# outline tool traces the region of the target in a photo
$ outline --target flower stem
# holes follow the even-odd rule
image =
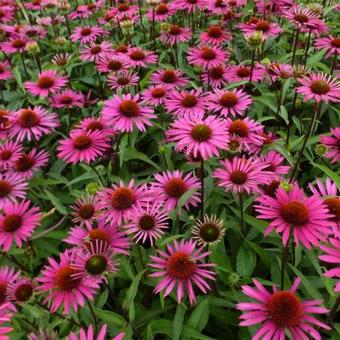
[[[294,65],[296,52],[298,41],[300,30],[300,28],[297,28],[295,38],[293,52],[291,64],[292,66]]]
[[[254,66],[255,62],[255,51],[256,53],[255,49],[252,50],[251,63],[251,68],[250,72],[249,83],[252,83],[253,73]]]
[[[245,232],[244,227],[244,210],[243,197],[242,192],[239,192],[239,199],[240,215],[240,222],[241,232],[243,233]]]
[[[205,178],[204,169],[204,161],[205,160],[201,159],[200,166],[200,171],[201,189],[201,218],[203,218],[204,214],[204,176]]]
[[[89,299],[86,296],[86,301],[88,305],[90,312],[94,322],[94,333],[96,337],[97,334],[97,327],[98,321],[92,305]]]
[[[336,67],[337,61],[337,56],[338,56],[336,52],[333,59],[333,61],[330,73],[332,75]]]
[[[307,59],[309,47],[310,47],[310,43],[312,30],[310,28],[309,32],[306,45],[304,53],[303,61],[303,65],[307,66],[306,65]]]
[[[284,283],[285,271],[287,263],[288,257],[290,240],[291,240],[293,233],[293,227],[291,224],[289,236],[286,244],[283,248],[281,258],[281,290],[284,290]]]
[[[335,316],[338,311],[340,304],[340,295],[339,295],[336,300],[332,308],[329,313],[327,318],[327,322],[330,323],[332,322]]]
[[[23,55],[24,54],[20,53],[19,52],[20,56],[24,70],[26,78],[29,78],[28,72],[24,61]]]

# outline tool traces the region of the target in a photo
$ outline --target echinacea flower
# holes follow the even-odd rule
[[[188,83],[188,79],[184,76],[182,71],[175,69],[166,69],[162,70],[159,70],[153,73],[150,78],[151,83],[155,85],[161,85],[170,89],[173,89],[183,87],[187,85]]]
[[[191,173],[184,175],[182,171],[175,170],[171,172],[169,171],[153,175],[157,181],[152,183],[151,192],[151,197],[157,197],[159,201],[163,201],[167,210],[169,211],[175,208],[178,202],[183,195],[189,190],[196,189],[197,191],[200,187],[200,183],[198,178]],[[186,202],[184,206],[187,210],[191,206],[197,206],[200,201],[200,195],[196,190]]]
[[[0,61],[0,80],[7,80],[13,77],[12,71],[11,71],[9,63],[5,60],[6,61]]]
[[[315,100],[317,102],[327,102],[336,103],[340,102],[340,81],[332,78],[332,76],[321,73],[312,73],[302,78],[297,79],[301,85],[296,88],[297,93],[303,95],[305,101],[311,100]]]
[[[27,240],[33,232],[36,227],[40,224],[41,216],[39,208],[36,207],[30,208],[31,202],[29,201],[21,201],[20,203],[16,203],[10,202],[5,203],[2,208],[2,212],[0,215],[0,245],[5,252],[9,250],[14,242],[17,246],[21,248],[23,244],[23,241]]]
[[[85,46],[82,51],[80,57],[81,60],[85,62],[88,61],[95,62],[99,61],[99,60],[111,55],[114,53],[113,49],[110,42],[104,41],[102,42],[97,44],[93,42],[88,46]]]
[[[111,74],[107,77],[108,83],[109,88],[112,90],[120,90],[127,89],[127,90],[132,86],[136,86],[138,85],[139,77],[136,73],[129,71],[120,71],[122,72],[118,72]]]
[[[208,45],[202,45],[199,47],[193,47],[188,50],[187,60],[189,64],[203,68],[205,70],[218,66],[225,63],[229,57],[229,53],[225,51],[218,47],[212,47]]]
[[[266,164],[268,166],[264,169],[271,172],[273,172],[279,178],[288,173],[290,166],[282,165],[283,161],[284,161],[284,157],[277,152],[272,150],[266,154],[260,157],[261,161]]]
[[[171,24],[168,30],[164,32],[160,35],[159,39],[162,43],[172,45],[170,46],[175,45],[179,43],[183,43],[188,41],[191,39],[192,35],[191,31],[189,28],[185,27],[181,27],[175,24]]]
[[[174,8],[173,7],[172,3],[168,3],[162,2],[154,9],[152,8],[146,13],[146,17],[151,21],[154,19],[155,21],[159,22],[167,20],[170,17],[176,12]]]
[[[204,84],[210,86],[214,89],[215,88],[221,88],[225,86],[228,80],[227,77],[228,68],[224,65],[220,65],[210,68],[210,69],[203,72],[201,77]]]
[[[307,198],[303,191],[296,183],[287,191],[281,187],[276,188],[275,198],[271,197],[267,195],[263,195],[257,198],[256,211],[260,214],[256,217],[271,221],[264,233],[265,237],[275,229],[278,233],[282,234],[282,243],[286,246],[291,234],[297,245],[301,243],[306,249],[311,249],[311,246],[318,246],[320,241],[325,241],[328,235],[336,225],[332,220],[333,216],[329,211],[327,207],[320,198],[314,195]]]
[[[325,49],[327,52],[326,57],[328,58],[332,56],[332,55],[336,56],[340,55],[340,37],[333,37],[331,34],[329,37],[325,37],[316,39],[314,46],[318,49]]]
[[[95,334],[92,325],[89,326],[86,331],[84,328],[80,328],[79,336],[78,336],[73,332],[69,334],[66,338],[66,340],[104,340],[106,339],[107,327],[105,323],[100,330],[98,334]],[[121,333],[120,333],[111,340],[123,340],[125,333],[123,332]]]
[[[217,218],[215,215],[210,216],[206,215],[202,219],[198,219],[195,225],[191,228],[192,238],[200,244],[205,246],[210,245],[214,245],[220,242],[223,238],[225,234],[225,229],[223,220]]]
[[[67,82],[67,77],[58,75],[56,70],[46,70],[39,73],[38,78],[35,82],[30,81],[26,81],[24,85],[27,91],[31,94],[37,96],[46,97],[53,93],[58,92],[61,88],[65,86]]]
[[[104,73],[108,73],[112,72],[113,73],[123,71],[128,69],[129,65],[127,59],[124,55],[118,54],[113,54],[111,55],[105,55],[105,57],[100,58],[96,63],[96,68],[99,72]]]
[[[84,104],[84,96],[80,93],[73,90],[67,89],[54,95],[50,98],[50,102],[53,107],[58,108],[70,108],[77,107],[82,108]]]
[[[219,156],[219,150],[227,149],[228,143],[228,134],[226,126],[223,120],[220,119],[213,116],[209,116],[206,118],[200,119],[194,116],[194,117],[187,116],[187,117],[177,119],[166,132],[167,140],[171,142],[176,142],[175,151],[183,151],[188,155],[192,154],[195,157],[200,157],[204,160],[214,156]]]
[[[171,90],[167,87],[163,85],[154,85],[156,86],[151,86],[143,91],[141,99],[146,102],[154,106],[163,105],[165,102]]]
[[[207,31],[201,33],[200,36],[200,40],[205,44],[210,44],[216,46],[218,46],[222,44],[226,41],[231,39],[231,34],[221,27],[222,26],[216,25],[211,25],[208,29]]]
[[[155,201],[154,203],[147,202],[144,208],[140,204],[136,204],[130,215],[128,224],[127,222],[123,227],[128,235],[133,235],[133,240],[138,243],[144,243],[148,242],[152,247],[155,240],[161,238],[165,231],[168,227],[168,219],[167,212],[164,208],[163,203]]]
[[[120,254],[128,255],[128,251],[130,244],[125,232],[121,231],[117,226],[110,223],[106,223],[103,219],[100,219],[96,227],[94,224],[88,225],[78,226],[71,228],[68,237],[63,241],[74,246],[89,245],[89,243],[96,242],[96,240],[100,240],[109,243],[111,247],[115,253]]]
[[[18,160],[23,149],[23,145],[19,143],[14,141],[9,140],[4,143],[4,144],[0,145],[0,169],[3,170],[7,170],[9,167],[13,166],[14,162]]]
[[[318,20],[318,15],[314,13],[309,9],[303,7],[297,4],[296,4],[285,10],[283,14],[283,17],[287,19],[300,31],[305,32],[307,32],[317,24],[319,19]]]
[[[242,302],[237,304],[237,308],[242,311],[240,326],[247,327],[261,323],[261,327],[253,337],[252,340],[269,339],[286,339],[285,332],[288,330],[294,340],[303,339],[307,339],[311,336],[314,339],[321,339],[319,332],[313,327],[318,327],[329,330],[329,326],[315,318],[312,314],[324,314],[329,311],[325,308],[320,306],[321,300],[307,300],[303,301],[297,296],[296,292],[301,280],[297,278],[289,290],[278,290],[274,285],[273,292],[268,291],[259,281],[253,279],[255,287],[244,285],[242,287],[243,293],[251,298],[253,302]]]
[[[99,131],[104,135],[111,137],[115,136],[116,132],[114,128],[100,117],[96,118],[97,117],[90,117],[90,116],[83,119],[74,127],[73,131],[79,130],[84,132]]]
[[[184,10],[187,12],[193,12],[203,10],[206,5],[208,1],[206,0],[194,0],[196,1],[188,0],[175,0],[173,3],[174,8],[177,10]]]
[[[196,302],[196,297],[193,286],[197,286],[202,293],[206,294],[210,287],[206,280],[215,280],[215,272],[210,269],[215,265],[212,263],[207,263],[203,261],[211,252],[203,252],[203,247],[197,248],[196,242],[192,241],[185,241],[177,242],[176,239],[172,245],[167,244],[166,251],[159,251],[157,256],[150,256],[152,262],[148,265],[154,269],[154,271],[150,276],[153,277],[161,277],[161,280],[156,287],[154,291],[156,294],[164,290],[164,297],[168,296],[175,288],[177,291],[177,302],[181,303],[186,290],[190,303],[192,304]]]
[[[263,66],[259,64],[255,64],[251,72],[251,67],[248,65],[241,64],[243,65],[233,65],[228,67],[227,72],[227,78],[229,82],[233,82],[248,81],[250,80],[250,75],[252,78],[252,82],[254,82],[259,81],[263,79],[266,71],[264,67]]]
[[[7,289],[7,293],[9,300],[10,300],[17,303],[24,303],[28,301],[32,296],[34,292],[35,287],[35,283],[31,280],[32,279],[19,277],[15,280],[9,282]]]
[[[12,304],[8,304],[9,300],[7,293],[8,286],[18,278],[20,274],[21,273],[16,271],[12,268],[6,266],[2,266],[0,269],[0,307],[7,304],[7,307],[10,307],[11,310],[15,310],[14,306]]]
[[[22,199],[26,197],[26,191],[28,187],[28,183],[24,179],[23,177],[13,173],[6,173],[2,174],[0,171],[0,210],[7,204],[12,202],[16,203],[19,198]]]
[[[124,221],[127,221],[134,209],[134,205],[138,203],[144,205],[149,199],[149,193],[147,192],[147,188],[145,184],[139,185],[135,184],[134,180],[131,180],[126,186],[122,180],[119,184],[120,185],[112,184],[111,188],[107,188],[100,192],[99,195],[100,204],[104,211],[103,215],[106,221],[110,222],[114,224],[120,224]]]
[[[51,312],[56,312],[62,305],[63,309],[63,314],[68,314],[72,308],[76,313],[79,306],[83,307],[85,303],[86,299],[93,300],[95,291],[98,287],[98,283],[86,277],[82,278],[73,278],[77,271],[72,269],[72,265],[74,250],[67,250],[59,255],[59,262],[49,257],[48,263],[41,272],[41,276],[36,279],[41,284],[36,287],[42,293],[47,293],[47,295],[43,302],[44,304],[49,303]]]
[[[265,38],[274,37],[275,37],[281,33],[282,31],[281,27],[276,23],[269,22],[265,20],[258,19],[254,19],[247,23],[241,23],[236,26],[245,34],[251,34],[257,31],[257,32],[261,32]]]
[[[3,340],[7,340],[10,338],[9,337],[8,333],[12,332],[13,328],[8,325],[10,324],[6,324],[10,322],[13,315],[13,313],[11,309],[10,308],[10,304],[6,303],[5,303],[1,305],[0,306],[0,338]]]
[[[340,127],[335,127],[337,128],[331,128],[330,133],[331,131],[331,135],[332,136],[322,135],[320,139],[321,143],[325,145],[327,147],[327,151],[325,155],[326,157],[331,159],[331,163],[335,163],[339,161],[340,159]]]
[[[102,156],[106,150],[110,147],[107,136],[100,131],[89,131],[85,132],[77,130],[75,130],[70,133],[70,137],[64,140],[61,140],[58,147],[58,158],[62,159],[68,163],[74,164],[79,162],[90,163],[100,156]]]
[[[79,26],[81,27],[76,27],[73,31],[70,37],[71,41],[74,42],[79,41],[80,43],[85,45],[94,42],[100,37],[104,35],[107,35],[107,32],[102,28],[98,26],[85,26],[83,27]]]
[[[157,55],[150,51],[144,50],[138,47],[133,47],[129,49],[127,55],[126,53],[127,61],[130,67],[148,67],[148,65],[156,63],[158,59]]]
[[[57,114],[48,112],[48,111],[40,106],[36,106],[34,107],[21,109],[13,114],[13,124],[10,131],[9,136],[12,138],[16,138],[17,141],[21,142],[26,139],[29,141],[33,140],[37,141],[41,139],[43,135],[46,135],[52,132],[55,128],[59,126],[59,120]]]
[[[72,213],[71,211],[72,218],[72,222],[77,225],[90,227],[100,217],[101,213],[100,204],[99,206],[98,196],[88,195],[81,198],[77,200],[74,204],[71,205]]]
[[[221,90],[215,89],[215,91],[209,95],[208,100],[208,109],[218,113],[223,116],[226,117],[231,115],[235,117],[237,115],[244,115],[245,112],[249,107],[252,103],[252,98],[241,89],[227,90]]]
[[[247,159],[244,155],[243,158],[235,157],[230,160],[226,159],[221,161],[222,168],[215,170],[213,177],[217,179],[218,186],[223,187],[227,191],[232,191],[238,193],[245,192],[249,194],[256,192],[260,192],[260,185],[268,183],[273,177],[273,173],[265,170],[266,165],[260,162],[260,160],[256,158],[251,158]]]
[[[147,126],[152,126],[150,119],[156,118],[154,111],[151,107],[149,107],[144,103],[140,102],[140,98],[139,94],[133,96],[130,94],[125,94],[121,96],[114,95],[112,99],[106,100],[104,103],[104,107],[102,111],[102,115],[103,119],[112,124],[118,130],[124,132],[131,132],[135,125],[139,131],[145,131]]]
[[[27,46],[30,41],[25,37],[21,35],[15,35],[8,40],[9,41],[1,42],[0,44],[1,50],[3,50],[6,54],[23,53],[27,51]]]

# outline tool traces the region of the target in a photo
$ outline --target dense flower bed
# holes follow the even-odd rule
[[[0,0],[0,339],[66,339],[70,340],[187,339],[340,339],[340,273],[340,177],[339,173],[340,147],[339,6],[330,0],[314,3],[289,0],[110,0],[32,0],[28,1]]]

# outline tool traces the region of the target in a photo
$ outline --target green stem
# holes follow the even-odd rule
[[[283,248],[281,258],[281,290],[284,290],[284,285],[285,271],[287,263],[288,257],[290,240],[291,240],[293,233],[293,227],[291,224],[289,236],[286,244]]]

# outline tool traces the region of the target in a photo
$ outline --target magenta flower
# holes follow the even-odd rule
[[[108,85],[111,90],[121,90],[125,89],[129,90],[131,86],[137,86],[139,81],[139,75],[131,71],[120,71],[122,72],[117,72],[108,76],[107,78],[108,82]]]
[[[187,12],[193,12],[203,10],[206,5],[208,1],[206,0],[194,0],[196,1],[188,0],[175,0],[173,3],[174,8],[177,10],[184,10]]]
[[[298,29],[302,32],[307,32],[311,29],[313,29],[317,24],[319,20],[318,18],[318,14],[315,13],[309,9],[303,7],[297,4],[292,6],[285,11],[284,10],[283,17],[285,17],[289,21]]]
[[[174,8],[172,3],[168,3],[162,2],[155,8],[153,16],[153,9],[148,9],[150,10],[146,13],[146,17],[151,21],[154,19],[155,21],[160,22],[165,21],[174,14],[175,14],[176,10]]]
[[[24,303],[28,301],[32,296],[34,292],[35,287],[35,283],[31,280],[32,279],[19,277],[19,278],[8,283],[7,292],[8,298],[12,301],[18,303]]]
[[[175,209],[176,206],[181,197],[189,190],[196,189],[197,191],[200,187],[199,179],[191,173],[183,175],[182,171],[176,170],[172,172],[168,171],[158,174],[153,175],[157,181],[152,183],[151,192],[151,197],[157,197],[159,201],[163,201],[167,210],[169,211]],[[200,195],[196,190],[186,202],[184,206],[187,210],[191,206],[197,206],[200,201]]]
[[[337,128],[331,128],[331,136],[323,135],[321,136],[320,140],[328,149],[328,150],[325,155],[327,157],[331,159],[331,163],[335,163],[339,161],[340,159],[340,127],[335,127]]]
[[[155,107],[155,106],[162,105],[165,103],[166,99],[170,93],[171,90],[166,86],[162,85],[157,86],[156,84],[155,86],[151,86],[143,91],[142,96],[142,101],[147,102]]]
[[[133,210],[130,215],[128,223],[123,226],[129,236],[131,233],[133,236],[133,240],[138,243],[144,243],[148,242],[153,247],[155,240],[161,238],[164,234],[165,230],[169,228],[168,222],[168,218],[167,213],[162,203],[156,202],[152,203],[148,202],[143,208],[139,203],[135,205]]]
[[[16,34],[11,37],[8,41],[2,42],[0,44],[1,50],[2,50],[7,54],[22,53],[26,52],[28,43],[30,42],[26,37],[19,35]]]
[[[324,275],[327,277],[335,277],[340,280],[340,266],[339,268],[340,260],[340,240],[338,239],[333,238],[329,238],[329,244],[324,245],[320,245],[320,249],[324,252],[319,258],[323,261],[337,267],[327,270]],[[339,292],[340,290],[340,281],[338,281],[335,287],[335,292]]]
[[[313,73],[303,78],[299,78],[298,80],[301,85],[296,88],[296,92],[303,95],[305,101],[311,100],[315,100],[317,102],[332,102],[336,103],[340,102],[340,82],[328,75],[321,73]]]
[[[14,162],[18,160],[22,152],[23,148],[22,144],[19,143],[14,141],[9,140],[4,143],[4,144],[0,145],[0,169],[2,170],[6,170],[14,165]]]
[[[251,71],[251,67],[247,65],[233,65],[228,67],[227,74],[227,78],[229,82],[233,82],[248,81],[250,80]],[[266,70],[263,66],[259,64],[255,64],[255,67],[253,68],[252,77],[252,81],[254,82],[258,81],[263,80]]]
[[[75,42],[78,41],[82,44],[86,45],[96,41],[99,37],[106,35],[107,35],[107,32],[102,28],[98,26],[85,26],[83,27],[76,27],[70,37],[71,41]]]
[[[73,131],[79,130],[83,132],[100,131],[103,135],[107,136],[112,137],[117,134],[113,127],[106,122],[100,117],[97,118],[93,117],[87,117],[83,119],[74,127]]]
[[[10,268],[6,266],[2,266],[0,269],[0,309],[5,303],[10,310],[14,311],[16,310],[15,306],[11,303],[9,301],[8,295],[6,294],[8,289],[9,285],[13,282],[19,277],[20,273],[21,272],[17,272],[12,268]],[[0,334],[1,336],[1,331]]]
[[[144,103],[139,101],[140,96],[138,94],[134,96],[130,94],[126,94],[121,96],[115,95],[114,94],[113,98],[104,102],[104,107],[102,111],[102,115],[103,119],[110,123],[118,130],[125,132],[131,132],[135,125],[139,131],[145,131],[147,126],[152,126],[150,119],[156,118],[154,111],[151,107],[146,106]]]
[[[80,332],[78,337],[73,331],[69,336],[67,336],[66,340],[105,340],[106,338],[107,327],[106,324],[104,324],[97,335],[95,334],[94,333],[92,325],[90,325],[86,331],[84,328],[80,328]],[[120,333],[111,340],[123,340],[125,333]]]
[[[127,61],[130,67],[148,67],[148,65],[157,63],[158,57],[158,56],[152,52],[144,50],[138,47],[133,47],[128,49],[128,53],[126,54],[127,58]]]
[[[10,305],[7,303],[0,305],[0,335],[1,339],[6,340],[10,339],[9,338],[8,333],[10,333],[13,329],[14,328],[4,325],[9,322],[10,322],[13,315],[13,313],[11,309],[10,310]]]
[[[165,69],[163,70],[159,70],[152,74],[150,78],[151,83],[155,85],[161,85],[170,89],[180,88],[181,87],[185,87],[188,83],[188,79],[184,76],[182,71],[178,70],[169,69]]]
[[[103,73],[118,72],[126,70],[129,68],[129,64],[126,57],[122,54],[117,54],[112,55],[105,55],[105,57],[100,58],[96,63],[96,67],[99,72]]]
[[[332,55],[336,56],[340,55],[340,37],[334,37],[331,35],[328,37],[320,38],[316,39],[314,46],[318,49],[326,49],[327,52],[326,57],[328,58],[332,56]]]
[[[207,31],[201,33],[200,36],[200,40],[201,40],[203,44],[210,44],[215,46],[219,46],[229,39],[230,41],[232,37],[230,33],[222,28],[221,26],[217,25],[211,25],[208,29]]]
[[[249,107],[252,104],[252,100],[250,96],[246,94],[243,90],[239,89],[235,89],[230,91],[226,90],[220,90],[216,89],[214,92],[209,95],[208,105],[208,109],[218,113],[221,115],[226,117],[230,115],[230,114],[234,116],[239,115],[244,115],[245,112]]]
[[[21,201],[20,203],[16,203],[10,202],[5,203],[2,208],[2,213],[0,216],[0,245],[6,253],[11,247],[14,241],[20,249],[24,243],[22,242],[27,240],[33,232],[36,227],[40,224],[41,216],[39,208],[35,207],[30,209],[30,201]]]
[[[166,251],[158,251],[159,256],[151,256],[152,263],[149,264],[155,271],[149,276],[154,277],[161,277],[162,279],[156,287],[154,291],[156,294],[164,290],[164,297],[168,296],[175,288],[177,291],[177,300],[180,304],[186,290],[191,304],[196,303],[196,296],[193,287],[194,285],[198,287],[200,291],[206,294],[210,287],[206,280],[214,280],[215,272],[210,269],[215,266],[213,263],[206,263],[204,260],[211,252],[203,252],[203,247],[197,248],[197,243],[191,240],[187,241],[182,240],[179,244],[175,239],[173,245],[167,244],[167,248]]]
[[[265,169],[265,170],[273,172],[280,179],[283,175],[287,174],[290,169],[290,166],[286,166],[281,164],[283,163],[285,158],[277,152],[272,150],[266,154],[260,157],[261,161],[266,164],[268,165]]]
[[[74,164],[79,162],[83,162],[89,164],[97,158],[103,155],[110,146],[107,136],[100,131],[92,131],[84,132],[77,130],[75,130],[70,132],[70,138],[60,141],[58,148],[58,158],[63,160],[68,163]]]
[[[228,70],[226,66],[224,65],[218,65],[220,66],[213,67],[208,70],[207,70],[202,73],[202,79],[203,83],[213,88],[221,88],[225,86],[228,81]]]
[[[171,129],[166,132],[167,139],[171,142],[176,142],[176,151],[184,151],[187,156],[191,154],[195,157],[200,157],[205,160],[214,156],[219,156],[219,149],[227,149],[228,145],[228,132],[224,121],[213,116],[209,116],[204,119],[191,118],[189,117],[180,118],[171,125]]]
[[[278,233],[282,234],[282,241],[285,246],[287,243],[292,229],[294,240],[297,245],[301,243],[305,247],[309,249],[313,246],[318,246],[320,241],[325,241],[328,235],[336,225],[332,220],[333,216],[329,211],[327,207],[320,198],[314,195],[310,197],[306,197],[302,189],[295,183],[288,192],[281,187],[276,189],[275,198],[265,195],[258,197],[255,207],[259,214],[258,218],[272,220],[264,233],[266,237],[269,234],[275,229]]]
[[[97,239],[100,241],[107,242],[111,246],[115,253],[120,254],[128,255],[130,253],[128,252],[130,245],[129,240],[125,232],[121,231],[118,227],[111,224],[105,223],[104,219],[100,219],[97,226],[95,228],[94,224],[88,225],[78,226],[71,228],[68,237],[64,241],[69,244],[78,247],[82,245],[87,245],[88,247],[90,243],[95,243]]]
[[[25,87],[28,92],[33,95],[44,97],[46,97],[51,94],[59,91],[62,87],[66,85],[67,81],[67,76],[59,76],[55,70],[47,70],[41,72],[38,76],[37,82],[25,81]]]
[[[73,259],[73,251],[67,250],[60,254],[59,261],[55,261],[53,258],[49,258],[48,263],[42,271],[42,275],[36,280],[41,284],[36,288],[42,293],[46,292],[47,296],[43,302],[45,304],[49,303],[51,312],[56,312],[63,305],[63,314],[68,314],[72,308],[75,312],[78,310],[78,306],[83,307],[86,299],[93,300],[95,292],[99,285],[94,281],[85,277],[86,278],[74,278],[74,275],[78,272],[71,267]]]
[[[87,61],[96,62],[106,57],[107,56],[111,56],[114,52],[110,42],[104,41],[102,42],[97,44],[93,42],[88,46],[84,47],[81,52],[80,59],[85,62]]]
[[[159,39],[162,43],[171,45],[171,46],[186,42],[190,40],[192,36],[191,30],[189,28],[185,27],[181,27],[175,24],[171,24],[168,30],[160,35]]]
[[[7,80],[12,78],[13,76],[9,63],[5,60],[6,61],[0,61],[0,80]]]
[[[18,198],[22,199],[26,197],[26,191],[28,186],[27,182],[25,182],[23,177],[16,174],[8,173],[4,173],[4,174],[0,172],[0,210],[6,205],[10,203],[16,203]]]
[[[262,32],[262,33],[265,38],[274,37],[278,36],[282,31],[281,27],[278,24],[269,22],[265,20],[258,19],[254,19],[247,23],[241,23],[236,26],[242,31],[240,32],[242,32],[247,35],[256,32]]]
[[[84,105],[84,95],[73,90],[67,89],[54,95],[49,100],[51,105],[56,108],[70,108],[77,107],[82,108]]]
[[[300,283],[300,279],[297,278],[289,290],[278,290],[275,286],[272,293],[267,290],[258,280],[252,279],[256,287],[251,287],[247,285],[242,286],[243,293],[251,298],[255,302],[243,302],[237,304],[237,308],[242,311],[240,326],[247,327],[261,323],[260,328],[252,339],[254,340],[267,339],[286,339],[285,332],[287,329],[294,339],[306,339],[310,336],[314,339],[321,339],[319,332],[313,327],[319,327],[329,330],[329,326],[315,318],[310,314],[324,314],[329,311],[325,308],[320,306],[321,300],[309,300],[303,301],[296,295],[296,291]]]
[[[267,165],[260,162],[259,159],[253,158],[246,159],[244,155],[243,158],[235,157],[231,160],[223,160],[220,162],[223,167],[214,171],[213,177],[217,179],[218,186],[223,187],[227,191],[232,191],[237,193],[244,192],[249,194],[260,191],[259,185],[266,184],[273,178],[273,173],[269,171],[265,170]]]
[[[81,198],[77,200],[74,204],[70,206],[73,211],[71,214],[73,218],[72,217],[72,222],[77,225],[83,226],[84,225],[89,228],[96,222],[101,215],[101,211],[99,201],[97,196],[88,195]]]
[[[188,63],[202,68],[205,70],[218,66],[225,63],[229,57],[229,53],[225,51],[218,47],[212,47],[208,45],[202,45],[199,47],[193,47],[189,49],[187,57]]]

